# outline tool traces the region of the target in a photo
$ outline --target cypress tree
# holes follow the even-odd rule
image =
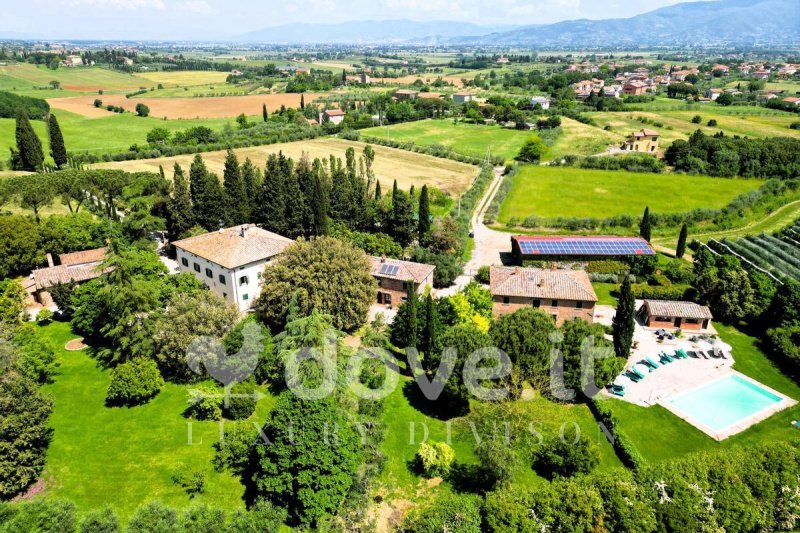
[[[381,189],[380,180],[376,181],[375,197],[375,201],[378,202],[380,201],[382,196]]]
[[[201,156],[197,153],[190,167],[190,194],[196,223],[208,231],[215,231],[221,228],[226,220],[224,194],[218,178],[215,174],[209,173]]]
[[[303,110],[305,109],[304,95],[305,94],[301,93],[300,105],[300,109]]]
[[[24,110],[20,109],[17,113],[16,120],[15,136],[16,136],[17,155],[19,166],[19,170],[34,171],[42,169],[44,160],[44,156],[40,139],[37,137]]]
[[[620,295],[618,305],[615,316],[612,323],[613,333],[613,342],[616,356],[627,359],[630,355],[635,323],[635,300],[632,292],[630,278],[629,276],[625,276],[620,291]]]
[[[651,218],[649,212],[649,205],[645,209],[639,228],[640,228],[640,236],[646,240],[646,241],[650,242],[651,238]]]
[[[405,341],[406,347],[411,347],[416,348],[418,344],[418,318],[417,314],[418,302],[415,283],[412,281],[407,281],[405,284],[405,288],[407,295],[407,299],[406,303],[408,307],[408,314],[406,328],[406,337]]]
[[[290,165],[288,173],[285,174],[285,219],[286,223],[285,236],[292,238],[296,238],[304,235],[304,211],[307,206],[306,200],[299,184],[298,174]]]
[[[430,221],[430,212],[428,190],[427,185],[423,185],[419,196],[418,219],[418,239],[420,246],[424,247],[428,245],[431,226]]]
[[[229,148],[226,155],[224,166],[223,182],[228,219],[231,224],[236,225],[244,224],[249,222],[250,212],[246,188],[236,154]]]
[[[55,115],[51,113],[48,119],[48,132],[50,144],[51,155],[58,169],[63,168],[68,162],[67,153],[62,133],[61,131]]]
[[[685,223],[682,226],[679,236],[676,251],[676,257],[681,258],[684,256],[685,252],[688,235],[688,229]]]
[[[436,344],[436,333],[438,317],[436,307],[433,299],[430,293],[426,296],[425,305],[425,326],[423,332],[423,337],[421,343],[421,349],[425,355],[429,357],[434,351]]]
[[[174,175],[172,187],[172,195],[169,200],[167,208],[167,228],[169,239],[173,241],[179,239],[190,229],[195,225],[195,221],[189,188],[189,183],[182,168],[175,162],[174,171]]]
[[[410,197],[404,192],[398,190],[392,200],[392,206],[391,229],[392,235],[403,247],[407,246],[413,241],[415,232],[415,225],[412,203]]]
[[[262,104],[262,113],[263,121],[266,122],[268,121],[268,113],[267,109],[266,104]]]
[[[257,208],[259,192],[261,187],[261,176],[260,171],[252,162],[248,157],[241,167],[241,173],[247,197],[249,216],[251,220]]]
[[[162,180],[166,181],[165,171],[164,170],[162,165],[159,165],[159,173]],[[179,166],[178,168],[180,168]],[[177,167],[177,164],[176,165]]]
[[[285,181],[277,154],[271,154],[268,158],[261,190],[259,196],[259,203],[256,215],[256,221],[269,231],[281,234],[285,231]]]

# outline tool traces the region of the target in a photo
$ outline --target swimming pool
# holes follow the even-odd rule
[[[770,415],[774,411],[768,408],[777,408],[786,398],[773,393],[756,383],[737,374],[731,374],[671,398],[668,403],[672,408],[682,412],[695,421],[709,429],[717,433],[727,428],[747,421],[768,410]],[[759,421],[754,419],[751,424]]]

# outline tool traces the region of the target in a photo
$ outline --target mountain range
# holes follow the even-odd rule
[[[236,37],[237,41],[282,44],[344,43],[361,44],[422,44],[508,46],[549,48],[568,47],[621,47],[685,45],[689,46],[722,44],[729,45],[762,45],[767,46],[800,44],[800,0],[715,0],[675,4],[626,19],[588,20],[572,20],[549,24],[512,27],[497,27],[450,21],[419,22],[410,20],[354,21],[336,24],[291,24],[261,29]]]

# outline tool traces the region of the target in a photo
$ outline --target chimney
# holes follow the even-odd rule
[[[380,257],[380,263],[385,263],[387,258],[385,254],[382,254]]]
[[[554,272],[558,270],[557,264],[554,262],[552,263],[551,264],[551,271]]]
[[[520,267],[518,266],[516,266],[514,271],[514,275],[520,275],[522,272]]]
[[[545,284],[545,280],[542,276],[537,282],[537,287],[543,287]]]
[[[54,265],[53,257],[51,253],[47,253],[46,256],[48,267],[53,267]]]
[[[246,238],[248,228],[246,225],[242,225],[240,229],[241,236],[242,238]]]

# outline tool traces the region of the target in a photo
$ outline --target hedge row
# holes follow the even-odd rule
[[[596,419],[603,424],[613,437],[612,445],[620,460],[628,467],[634,469],[638,469],[646,463],[645,458],[641,455],[627,435],[623,431],[617,427],[618,420],[606,403],[593,398],[589,400],[588,404]]]
[[[403,142],[368,136],[360,137],[361,141],[371,144],[375,144],[392,148],[430,155],[435,157],[444,158],[467,164],[480,165],[484,163],[484,159],[461,154],[448,147],[440,145],[420,146],[411,141]],[[497,156],[492,156],[491,161],[492,165],[500,165],[506,162],[504,158]]]

